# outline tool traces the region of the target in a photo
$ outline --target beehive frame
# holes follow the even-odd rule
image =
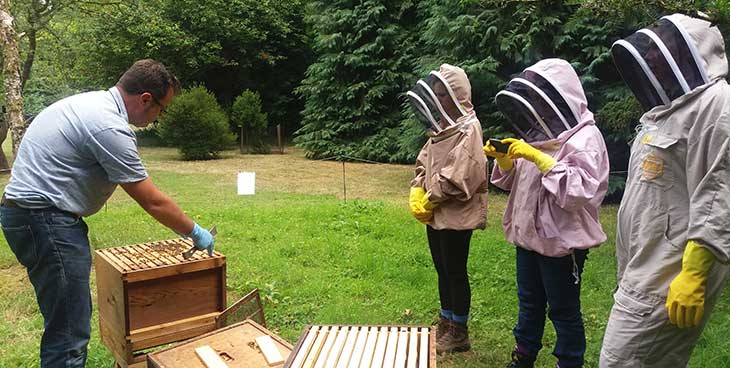
[[[221,328],[247,320],[251,320],[266,328],[266,322],[263,307],[258,288],[256,288],[222,312],[216,319],[216,328],[220,329]]]
[[[367,326],[311,325],[306,327],[290,356],[284,364],[284,368],[307,368],[318,367],[351,368],[436,368],[435,334],[431,333],[431,327],[413,326]]]

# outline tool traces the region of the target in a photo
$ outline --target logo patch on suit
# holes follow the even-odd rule
[[[654,180],[662,176],[663,172],[664,160],[660,157],[653,153],[648,153],[644,158],[642,163],[642,167],[643,177],[647,180]]]

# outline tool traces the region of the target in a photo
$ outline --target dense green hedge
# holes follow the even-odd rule
[[[187,85],[201,84],[214,94],[218,102],[230,110],[236,96],[248,89],[260,92],[262,109],[271,125],[281,124],[286,136],[296,131],[295,142],[315,158],[345,156],[385,162],[412,163],[425,138],[405,103],[404,94],[417,79],[444,62],[462,66],[469,75],[474,91],[473,101],[487,136],[503,136],[501,115],[494,109],[493,96],[514,74],[545,57],[559,57],[570,61],[581,76],[592,109],[608,143],[614,176],[611,188],[620,188],[633,126],[641,112],[616,73],[609,52],[610,44],[667,13],[703,11],[709,14],[726,34],[730,31],[730,0],[583,0],[561,1],[473,0],[294,0],[290,1],[224,0],[131,0],[111,3],[70,2],[58,11],[40,35],[33,71],[24,91],[27,112],[31,115],[61,97],[84,90],[108,88],[135,59],[150,57],[163,61]],[[27,3],[13,2],[20,32],[29,27]],[[29,40],[20,38],[24,57],[28,55]]]
[[[374,160],[385,161],[398,150],[396,129],[402,120],[398,99],[412,78],[412,55],[416,52],[413,32],[410,28],[415,22],[414,8],[411,1],[364,1],[332,0],[326,1],[313,1],[309,4],[307,20],[315,37],[312,46],[318,59],[307,70],[306,77],[297,91],[305,100],[305,106],[302,116],[302,126],[297,133],[296,143],[307,150],[310,157],[317,158],[344,155]]]
[[[229,125],[228,118],[212,94],[205,87],[197,86],[186,90],[174,99],[167,108],[167,112],[160,118],[156,128],[162,140],[168,145],[178,148],[184,160],[201,160],[217,158],[222,150],[228,149],[233,144],[235,137],[228,131]]]
[[[442,63],[457,64],[466,70],[473,87],[473,99],[486,136],[503,136],[507,134],[501,126],[503,117],[496,111],[492,98],[511,77],[543,58],[558,57],[568,60],[579,73],[592,109],[609,148],[612,168],[611,191],[622,188],[628,155],[628,144],[641,110],[615,70],[610,54],[610,46],[614,41],[650,24],[661,15],[679,11],[706,10],[717,19],[723,29],[727,1],[705,2],[675,1],[543,1],[539,2],[454,0],[446,1],[341,1],[314,1],[306,19],[314,31],[313,48],[316,60],[307,70],[307,76],[298,91],[305,100],[302,125],[294,141],[313,157],[344,155],[386,162],[412,163],[425,138],[405,103],[404,93],[422,76]]]

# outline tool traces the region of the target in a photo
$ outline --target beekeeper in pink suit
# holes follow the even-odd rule
[[[723,38],[718,28],[707,21],[677,14],[661,18],[655,24],[615,43],[612,47],[614,61],[621,75],[645,110],[632,143],[627,183],[618,214],[616,245],[618,265],[618,287],[614,295],[615,300],[605,332],[599,366],[603,368],[628,367],[656,368],[685,367],[727,278],[730,254],[730,88],[725,79],[728,69]]]
[[[545,59],[526,69],[497,94],[495,100],[507,123],[507,128],[522,139],[509,138],[500,141],[510,145],[506,153],[500,153],[489,141],[484,148],[484,153],[497,159],[490,182],[510,193],[502,224],[506,239],[516,246],[516,265],[519,306],[518,321],[513,330],[516,342],[509,367],[533,367],[542,343],[546,312],[555,327],[557,338],[553,353],[558,358],[558,368],[583,367],[586,344],[580,304],[581,276],[589,248],[598,246],[607,239],[598,218],[599,207],[607,191],[609,170],[609,161],[603,137],[595,123],[578,76],[567,61],[559,59]]]

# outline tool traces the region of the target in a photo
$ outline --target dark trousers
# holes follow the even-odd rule
[[[427,236],[432,257],[438,276],[438,285],[441,309],[453,311],[455,315],[468,316],[470,308],[471,294],[467,271],[467,263],[472,230],[436,230],[427,225]]]
[[[529,355],[536,355],[541,348],[545,322],[546,307],[549,307],[547,314],[556,330],[557,340],[553,352],[563,366],[580,366],[583,362],[586,345],[580,302],[580,282],[575,282],[580,279],[588,250],[575,250],[574,254],[558,258],[548,257],[517,247],[516,265],[519,306],[519,320],[513,331],[519,349],[526,350]]]
[[[87,355],[87,347],[90,336],[90,322],[92,306],[89,284],[91,265],[91,256],[88,238],[88,228],[82,219],[56,209],[30,210],[1,206],[0,211],[0,221],[4,235],[11,249],[20,263],[26,268],[30,281],[34,288],[39,307],[44,319],[44,329],[40,349],[41,367],[84,367]]]

